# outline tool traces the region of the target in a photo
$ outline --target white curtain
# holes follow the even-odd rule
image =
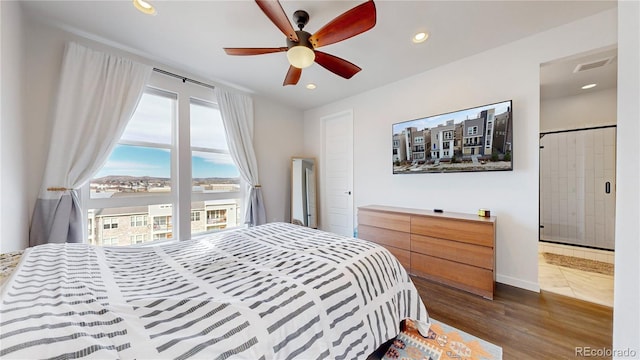
[[[266,216],[261,186],[259,182],[258,168],[252,141],[253,135],[253,103],[251,98],[242,94],[234,93],[216,86],[214,91],[219,105],[232,158],[238,167],[241,175],[250,188],[246,202],[245,223],[254,226],[266,223]]]
[[[44,178],[39,197],[36,204],[30,230],[30,246],[47,243],[82,242],[82,216],[76,191],[87,182],[103,166],[116,143],[122,134],[138,103],[152,71],[152,67],[90,49],[75,43],[68,43],[65,49],[53,121],[53,129]]]

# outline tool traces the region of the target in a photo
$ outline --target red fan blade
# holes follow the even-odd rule
[[[278,52],[282,52],[287,51],[287,47],[280,47],[278,48],[224,48],[224,51],[229,55],[243,56],[252,55],[258,55]]]
[[[283,83],[283,86],[290,85],[296,85],[301,77],[302,69],[294,67],[295,66],[290,66]]]
[[[326,69],[344,78],[349,79],[361,70],[361,68],[350,62],[341,58],[319,51],[315,51],[315,62],[317,63]]]
[[[298,38],[289,20],[280,3],[276,0],[255,0],[257,4],[268,18],[291,40],[298,43]]]
[[[310,37],[310,41],[315,48],[335,43],[357,35],[367,31],[375,26],[376,22],[376,8],[373,1],[368,1],[351,9],[336,18],[327,24]]]

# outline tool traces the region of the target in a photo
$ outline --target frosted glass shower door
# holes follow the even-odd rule
[[[614,250],[615,196],[615,149],[616,127],[603,128],[543,134],[540,140],[540,239],[555,242]]]

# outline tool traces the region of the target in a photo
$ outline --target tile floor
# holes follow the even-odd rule
[[[540,241],[539,244],[539,252],[545,252],[568,256],[576,257],[599,261],[614,264],[614,252],[610,251],[595,249],[585,248],[574,246],[552,243]]]
[[[541,251],[539,254],[539,282],[541,290],[555,293],[611,307],[613,307],[613,276],[579,270],[566,267],[553,265],[546,263]]]

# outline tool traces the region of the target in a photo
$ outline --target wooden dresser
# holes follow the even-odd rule
[[[495,217],[484,218],[473,214],[454,213],[450,212],[436,213],[430,210],[425,210],[372,205],[358,208],[358,237],[383,245],[396,256],[409,273],[439,282],[486,297],[493,300],[495,277]]]

